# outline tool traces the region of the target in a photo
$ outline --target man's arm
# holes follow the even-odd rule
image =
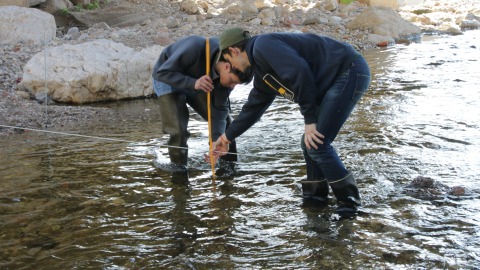
[[[165,48],[156,64],[154,68],[153,77],[156,80],[161,81],[174,87],[172,88],[195,91],[195,83],[200,76],[205,73],[205,64],[205,60],[199,58],[203,57],[202,53],[205,49],[205,39],[198,36],[191,36],[175,43]],[[197,69],[196,74],[190,74],[193,67]]]
[[[212,125],[212,139],[215,141],[225,132],[227,120],[227,117],[230,112],[230,105],[229,96],[232,90],[228,88],[221,86],[220,83],[216,83],[215,86],[214,91],[211,92],[211,107],[212,115],[211,113]]]
[[[242,134],[255,124],[262,116],[274,100],[276,96],[273,92],[271,93],[260,91],[256,89],[254,83],[254,87],[249,94],[247,102],[243,106],[241,111],[229,127],[225,132],[226,137],[231,141]]]

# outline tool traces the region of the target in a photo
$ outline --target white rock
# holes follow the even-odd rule
[[[396,39],[400,39],[418,36],[422,33],[419,27],[405,20],[394,10],[390,8],[380,7],[370,7],[366,9],[346,26],[350,29],[355,29],[362,28],[371,29],[374,34],[392,37]]]
[[[268,19],[272,20],[276,18],[276,14],[274,10],[270,8],[266,8],[268,9],[264,9],[258,13],[258,18],[263,19]]]
[[[152,67],[163,47],[155,46],[139,52],[122,44],[106,40],[96,40],[96,41],[75,45],[64,45],[47,49],[47,62],[45,66],[45,57],[43,52],[38,53],[25,65],[21,87],[35,93],[47,92],[54,101],[65,103],[74,103],[79,104],[99,101],[116,100],[147,96],[152,95],[151,77]],[[46,79],[48,92],[45,89],[45,79]]]
[[[245,2],[242,4],[242,8],[243,12],[248,13],[246,14],[251,13],[255,14],[258,13],[258,10],[254,3],[249,2]]]
[[[336,25],[341,23],[342,20],[343,19],[337,16],[332,16],[331,15],[330,20],[331,23]]]
[[[480,27],[480,22],[475,20],[465,20],[461,22],[460,27],[463,29],[479,29]]]
[[[225,13],[232,14],[241,14],[242,12],[242,7],[239,5],[235,3],[230,5],[224,10]]]
[[[338,7],[338,1],[334,0],[325,0],[321,2],[319,2],[319,3],[322,8],[329,11],[333,11],[337,9]]]
[[[0,7],[0,44],[14,44],[20,42],[32,42],[41,44],[50,42],[56,35],[56,24],[53,15],[33,8],[29,8],[13,6],[6,6],[4,7]]]
[[[200,10],[196,2],[197,1],[191,0],[183,0],[181,4],[181,10],[185,11],[188,14],[197,14],[201,11]]]
[[[172,17],[168,17],[167,19],[166,26],[171,29],[171,28],[175,28],[179,26],[180,23],[176,18]]]
[[[371,34],[369,35],[368,36],[368,41],[374,44],[378,44],[382,42],[386,42],[389,44],[394,44],[395,42],[395,41],[392,37],[388,36],[383,36],[375,34]]]
[[[67,34],[68,35],[73,35],[79,33],[79,28],[77,27],[72,27],[68,29]]]
[[[261,23],[261,19],[257,18],[255,18],[251,20],[250,19],[249,24],[254,25],[260,25]]]
[[[272,7],[274,6],[271,1],[265,0],[255,0],[255,3],[254,3],[257,9],[262,9],[268,7]]]
[[[266,25],[270,26],[274,25],[273,21],[270,19],[262,19],[261,21],[261,25]]]
[[[190,23],[192,22],[196,22],[197,20],[197,16],[195,15],[191,15],[187,16],[187,17],[186,21]]]

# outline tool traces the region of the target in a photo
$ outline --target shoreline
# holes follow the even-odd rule
[[[195,21],[177,6],[164,1],[156,2],[165,5],[160,7],[145,3],[136,4],[129,0],[116,0],[111,2],[111,5],[120,3],[138,10],[158,10],[163,7],[162,13],[175,12],[163,21],[154,21],[147,19],[145,23],[128,27],[92,27],[70,35],[59,35],[57,30],[57,37],[46,46],[51,47],[67,44],[77,44],[102,38],[108,39],[122,43],[134,49],[139,49],[154,45],[165,46],[186,35],[202,33],[207,36],[212,35],[221,30],[216,27],[223,23],[224,28],[234,25],[241,25],[247,29],[254,28],[253,34],[271,32],[301,30],[307,29],[306,25],[290,24],[254,27],[241,20],[232,20],[233,24],[225,25],[228,21],[226,16],[219,16],[212,19],[204,18],[200,21]],[[36,129],[43,128],[45,124],[45,105],[37,101],[45,99],[45,95],[38,94],[34,95],[17,89],[17,84],[22,80],[23,68],[30,58],[37,53],[41,52],[45,49],[35,44],[21,43],[13,45],[0,45],[0,110],[0,125],[5,125]],[[80,126],[95,121],[116,121],[130,116],[119,116],[114,109],[100,108],[91,104],[75,105],[54,103],[48,106],[48,128],[54,130],[60,130],[70,126]],[[352,33],[353,36],[343,37],[341,31],[332,26],[326,27],[322,24],[310,26],[309,31],[313,31],[319,34],[333,37],[337,39],[346,38],[353,40],[357,48],[361,50],[371,48],[364,38],[368,31],[357,31]],[[456,5],[465,9],[469,4],[467,0],[440,1],[426,0],[431,5],[440,8]],[[165,20],[187,17],[188,24],[172,28],[165,27]],[[0,127],[0,136],[23,133],[21,130],[15,130]],[[433,34],[427,29],[422,29],[422,36]],[[122,103],[130,100],[123,100]],[[152,97],[144,97],[148,99]]]

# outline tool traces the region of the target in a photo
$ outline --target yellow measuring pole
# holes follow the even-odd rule
[[[208,120],[209,140],[209,152],[211,167],[212,172],[212,176],[215,178],[216,174],[215,173],[215,165],[213,153],[212,131],[211,115],[210,100],[211,100],[210,96],[210,92],[208,92],[207,95],[207,104]],[[206,41],[206,75],[209,76],[210,74],[210,47],[209,38],[207,38]],[[215,181],[214,178],[213,181]]]

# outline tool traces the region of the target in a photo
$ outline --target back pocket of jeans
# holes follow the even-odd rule
[[[361,74],[357,74],[357,78],[354,93],[353,91],[352,100],[353,102],[357,103],[366,91],[367,90],[370,83],[370,76],[368,75]]]

